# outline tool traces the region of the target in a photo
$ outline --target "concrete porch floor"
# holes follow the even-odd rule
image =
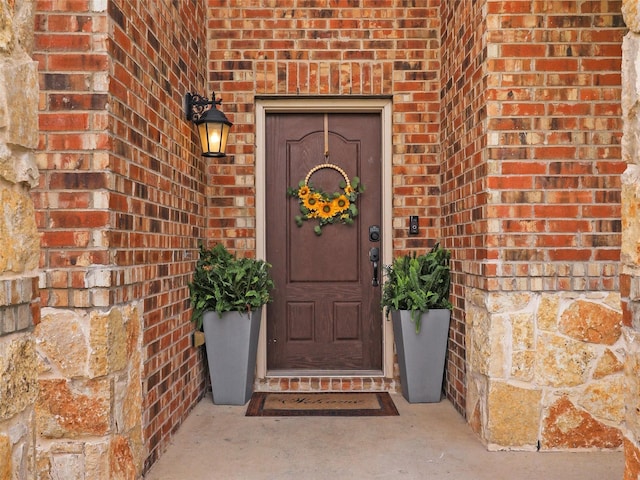
[[[393,417],[245,417],[246,406],[216,406],[208,395],[198,404],[177,433],[173,443],[145,477],[149,480],[249,480],[258,479],[283,480],[350,479],[519,480],[540,479],[557,480],[618,480],[623,478],[624,457],[622,452],[488,452],[448,401],[435,404],[408,404],[401,395],[393,394],[393,399],[401,416]]]

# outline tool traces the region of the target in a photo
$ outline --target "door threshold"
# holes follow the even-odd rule
[[[385,377],[380,370],[355,371],[351,370],[313,370],[270,370],[265,378],[256,378],[254,385],[256,391],[284,392],[288,391],[295,392],[305,391],[310,392],[343,391],[385,391],[396,393],[400,391],[398,379]]]
[[[315,377],[313,378],[348,377],[384,377],[382,370],[268,370],[265,378],[287,378],[291,377],[304,378]]]

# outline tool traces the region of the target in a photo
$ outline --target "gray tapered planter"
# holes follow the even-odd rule
[[[411,312],[407,310],[398,311],[392,310],[392,321],[400,372],[402,393],[405,399],[411,403],[435,403],[441,400],[442,385],[451,312],[447,309],[434,309],[422,315],[420,332],[416,334],[415,324],[411,319]]]
[[[214,403],[228,405],[245,405],[252,395],[255,375],[257,348],[261,314],[261,308],[253,311],[250,315],[245,312],[224,312],[221,317],[217,312],[205,312],[203,316],[203,325]]]

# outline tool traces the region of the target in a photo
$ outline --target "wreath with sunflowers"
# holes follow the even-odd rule
[[[315,235],[321,235],[323,226],[336,223],[352,224],[354,218],[359,214],[355,203],[359,194],[363,192],[364,188],[360,183],[359,178],[355,176],[351,182],[344,170],[335,164],[325,163],[312,168],[304,179],[300,181],[297,188],[288,188],[287,194],[298,199],[301,215],[296,215],[295,220],[298,227],[302,226],[304,221],[317,219],[318,223],[314,228]],[[313,187],[309,181],[311,176],[317,171],[325,168],[333,169],[340,173],[343,178],[339,185],[341,191],[328,194],[321,190]]]

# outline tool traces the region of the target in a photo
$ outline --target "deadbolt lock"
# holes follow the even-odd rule
[[[372,242],[379,242],[380,240],[380,227],[377,225],[371,225],[369,228],[369,240]]]

